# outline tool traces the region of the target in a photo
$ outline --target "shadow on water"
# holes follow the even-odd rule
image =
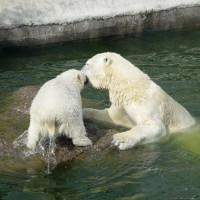
[[[157,142],[126,151],[120,151],[116,149],[108,149],[104,151],[88,151],[74,159],[57,165],[50,175],[45,173],[46,167],[43,163],[37,167],[33,165],[12,169],[2,164],[0,170],[0,195],[2,199],[11,200],[32,199],[30,200],[45,199],[120,199],[126,200],[135,199],[200,199],[200,124],[198,120],[197,125],[184,133],[176,133]],[[174,98],[188,109],[196,118],[200,118],[200,30],[192,32],[175,32],[157,33],[146,35],[136,38],[129,36],[122,38],[108,38],[100,40],[77,42],[71,42],[62,44],[0,51],[0,120],[0,136],[17,135],[10,132],[9,125],[22,133],[29,122],[10,116],[5,119],[5,114],[10,103],[5,97],[22,86],[31,85],[41,85],[61,72],[71,68],[81,69],[86,60],[97,53],[108,51],[118,52],[145,72],[157,83]],[[91,100],[91,107],[105,108],[110,105],[107,92],[86,88],[82,93],[83,98]],[[1,163],[8,162],[5,157],[1,157]],[[9,161],[11,165],[15,166],[14,161]]]

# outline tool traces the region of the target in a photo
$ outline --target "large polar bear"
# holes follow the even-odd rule
[[[150,79],[150,77],[144,73],[142,71],[118,54],[114,53],[102,53],[96,55],[87,61],[86,65],[84,66],[82,70],[89,80],[89,83],[95,88],[100,89],[98,88],[108,89],[110,100],[112,104],[110,108],[102,110],[87,108],[83,110],[83,115],[85,119],[97,120],[99,121],[106,122],[130,128],[130,130],[124,132],[118,133],[113,136],[113,143],[123,150],[131,148],[141,143],[145,143],[153,141],[158,138],[164,136],[169,132],[174,132],[188,127],[194,124],[196,122],[186,109],[172,98]]]
[[[41,137],[45,137],[46,135],[52,139],[55,139],[57,135],[63,134],[72,139],[74,145],[81,146],[91,145],[92,143],[87,136],[83,122],[82,117],[82,108],[80,91],[84,86],[84,82],[87,80],[83,73],[77,70],[69,70],[59,75],[55,78],[45,83],[41,88],[34,99],[31,106],[30,111],[30,124],[28,132],[27,148],[35,149],[36,146]]]

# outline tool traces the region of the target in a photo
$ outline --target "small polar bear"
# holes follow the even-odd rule
[[[186,109],[172,98],[155,83],[151,80],[149,76],[118,54],[114,53],[102,53],[96,55],[87,61],[86,65],[82,69],[83,73],[87,76],[90,85],[97,89],[101,88],[109,90],[109,95],[112,107],[101,110],[87,108],[83,110],[83,116],[85,119],[96,120],[104,122],[108,122],[116,125],[120,125],[129,128],[130,130],[124,132],[118,133],[113,136],[113,143],[122,150],[129,149],[141,143],[146,143],[154,141],[158,138],[166,135],[169,133],[181,130],[191,126],[195,123],[194,119]]]
[[[32,103],[30,110],[30,123],[28,131],[27,147],[34,150],[39,140],[43,137],[47,136],[52,139],[55,139],[59,135],[63,134],[72,139],[73,144],[79,146],[85,146],[93,144],[87,136],[83,122],[82,115],[82,108],[80,91],[83,89],[86,78],[83,73],[77,70],[72,69],[62,73],[55,78],[45,83],[41,88],[35,97]]]

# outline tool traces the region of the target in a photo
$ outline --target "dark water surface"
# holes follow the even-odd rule
[[[200,126],[198,125],[186,133],[182,134],[176,134],[152,144],[144,145],[128,151],[120,151],[116,149],[109,150],[102,152],[96,152],[86,153],[73,160],[57,165],[50,175],[45,174],[45,169],[36,170],[32,169],[17,170],[0,167],[0,198],[7,200],[33,200],[46,199],[50,200],[79,199],[121,199],[125,200],[140,199],[200,199]],[[41,84],[54,77],[58,74],[70,68],[80,69],[89,58],[98,53],[108,51],[117,52],[133,63],[146,73],[157,83],[174,98],[188,109],[196,119],[200,118],[200,31],[194,31],[190,32],[175,32],[157,33],[143,36],[136,38],[129,36],[122,38],[111,38],[93,41],[77,42],[31,48],[26,48],[0,51],[0,112],[3,112],[6,104],[5,100],[5,96],[23,86]],[[90,88],[86,88],[83,92],[83,96],[89,99],[94,99],[100,102],[97,107],[105,107],[109,106],[108,94],[104,91],[94,90]]]

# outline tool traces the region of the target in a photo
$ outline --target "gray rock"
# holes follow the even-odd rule
[[[8,97],[7,100],[8,103],[6,107],[6,111],[0,115],[0,121],[3,126],[0,130],[0,165],[5,167],[24,168],[39,168],[45,164],[45,158],[39,154],[36,154],[25,159],[24,152],[28,150],[24,147],[18,148],[13,148],[13,141],[27,129],[29,124],[29,109],[31,105],[32,100],[36,94],[40,87],[41,86],[27,86],[21,88]],[[71,140],[64,137],[58,138],[56,150],[55,155],[57,162],[67,161],[68,160],[74,158],[84,152],[89,151],[101,151],[113,147],[112,142],[112,135],[117,132],[115,129],[111,129],[105,125],[101,125],[87,121],[85,121],[85,125],[87,130],[88,136],[93,142],[93,146],[83,147],[77,147],[72,144]],[[90,100],[83,99],[83,106],[86,107],[92,104]]]

